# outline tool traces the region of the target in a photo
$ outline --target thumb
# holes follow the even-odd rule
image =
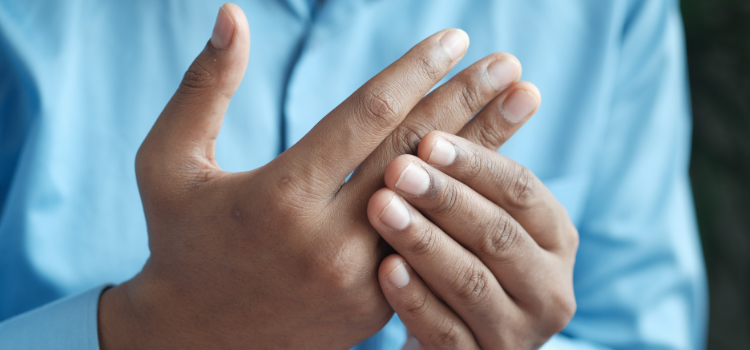
[[[250,35],[247,20],[242,10],[236,4],[224,4],[219,11],[211,38],[203,50],[187,70],[178,89],[161,114],[152,128],[138,153],[138,158],[149,158],[159,164],[179,165],[187,160],[198,161],[213,168],[219,169],[214,159],[215,141],[219,133],[225,113],[231,98],[241,82],[247,66],[250,44]],[[137,159],[137,163],[142,163],[144,159]]]

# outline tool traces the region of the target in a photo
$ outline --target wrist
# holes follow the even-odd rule
[[[99,346],[101,350],[140,349],[153,348],[166,348],[163,343],[165,339],[169,339],[168,329],[162,329],[161,324],[168,324],[168,322],[154,322],[166,318],[169,298],[159,297],[156,288],[151,288],[155,283],[147,283],[146,273],[142,272],[132,279],[105,291],[102,295],[99,302],[98,323]]]
[[[136,319],[128,300],[127,293],[127,282],[122,284],[108,289],[102,293],[99,303],[98,320],[98,331],[99,345],[101,350],[109,350],[130,349],[135,348],[138,343],[139,335]]]

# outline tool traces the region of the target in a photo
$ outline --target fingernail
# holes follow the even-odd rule
[[[520,64],[513,58],[505,57],[507,58],[500,59],[493,62],[487,67],[487,74],[490,84],[495,90],[499,91],[513,82],[519,77],[521,69]]]
[[[405,263],[400,263],[387,277],[387,278],[391,284],[395,287],[399,289],[404,287],[410,282],[410,277],[408,272],[405,267]]]
[[[519,90],[515,92],[505,100],[501,108],[501,113],[506,120],[512,124],[515,124],[521,121],[532,113],[537,106],[538,102],[536,97],[527,91]]]
[[[402,172],[395,186],[399,190],[411,195],[416,196],[423,194],[429,188],[430,182],[430,175],[422,168],[414,164],[409,164]]]
[[[210,41],[212,46],[217,49],[223,49],[229,46],[233,37],[235,26],[233,21],[222,5],[219,11]]]
[[[455,60],[461,57],[468,48],[469,38],[467,34],[463,31],[459,29],[453,29],[447,31],[440,40],[441,45],[445,48],[452,60]]]
[[[430,154],[429,158],[427,162],[430,164],[440,166],[447,166],[453,163],[454,159],[455,161],[456,153],[455,146],[451,143],[441,138],[437,138]]]
[[[410,214],[408,209],[397,195],[394,195],[389,204],[384,209],[379,218],[379,220],[387,226],[394,230],[403,230],[410,224]]]

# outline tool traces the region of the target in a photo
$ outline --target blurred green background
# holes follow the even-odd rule
[[[750,0],[681,0],[685,25],[694,120],[692,159],[690,170],[708,274],[710,295],[710,307],[708,349],[750,350]]]

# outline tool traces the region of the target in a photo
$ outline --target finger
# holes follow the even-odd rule
[[[536,86],[527,82],[517,82],[507,89],[489,104],[466,125],[461,130],[457,135],[496,152],[538,109],[541,101],[541,96]]]
[[[420,146],[419,157],[451,177],[467,185],[475,191],[498,205],[511,215],[542,248],[563,254],[571,259],[577,246],[577,233],[570,220],[566,210],[546,187],[531,171],[519,164],[505,157],[457,136],[444,133],[435,132],[428,135]]]
[[[370,222],[387,243],[395,249],[446,304],[459,315],[470,328],[481,346],[486,347],[490,344],[497,344],[500,340],[497,331],[505,322],[522,321],[523,315],[501,287],[493,274],[478,258],[452,239],[399,196],[389,189],[382,189],[373,195],[368,206],[368,215]]]
[[[419,342],[410,331],[407,330],[407,338],[406,342],[402,348],[401,350],[421,350],[421,347]]]
[[[447,29],[433,35],[418,44],[398,60],[366,83],[324,118],[303,138],[274,162],[293,165],[292,172],[301,176],[316,184],[309,186],[308,190],[331,195],[338,191],[344,180],[401,122],[406,115],[417,103],[463,56],[468,46],[468,37],[463,31],[455,29]]]
[[[414,154],[421,139],[428,131],[437,130],[455,133],[465,126],[467,121],[500,94],[515,82],[521,76],[521,65],[514,56],[503,53],[496,53],[486,57],[460,72],[446,83],[436,89],[419,102],[404,121],[389,137],[362,165],[355,173],[343,190],[356,193],[354,197],[365,198],[382,186],[382,177],[386,164],[401,154]]]
[[[139,158],[146,153],[159,156],[163,162],[182,162],[185,157],[201,159],[205,167],[216,167],[214,156],[215,141],[221,128],[222,120],[231,98],[242,80],[247,64],[250,45],[250,35],[247,20],[242,10],[235,4],[225,4],[220,8],[211,39],[186,72],[180,86],[159,117],[143,144],[139,153]]]
[[[540,277],[549,280],[559,280],[558,276],[544,276],[554,264],[555,257],[550,253],[542,250],[517,221],[501,208],[462,183],[433,168],[414,156],[403,155],[391,162],[386,170],[385,179],[386,185],[418,210],[447,234],[479,258],[489,269],[498,280],[503,289],[516,300],[532,301],[539,305],[545,305],[549,291],[539,286],[538,282]]]
[[[434,294],[421,279],[411,268],[401,256],[394,254],[385,258],[381,264],[378,272],[381,288],[386,298],[408,330],[420,343],[409,347],[404,346],[404,350],[409,349],[441,349],[479,349],[471,331],[461,319],[441,301]]]

